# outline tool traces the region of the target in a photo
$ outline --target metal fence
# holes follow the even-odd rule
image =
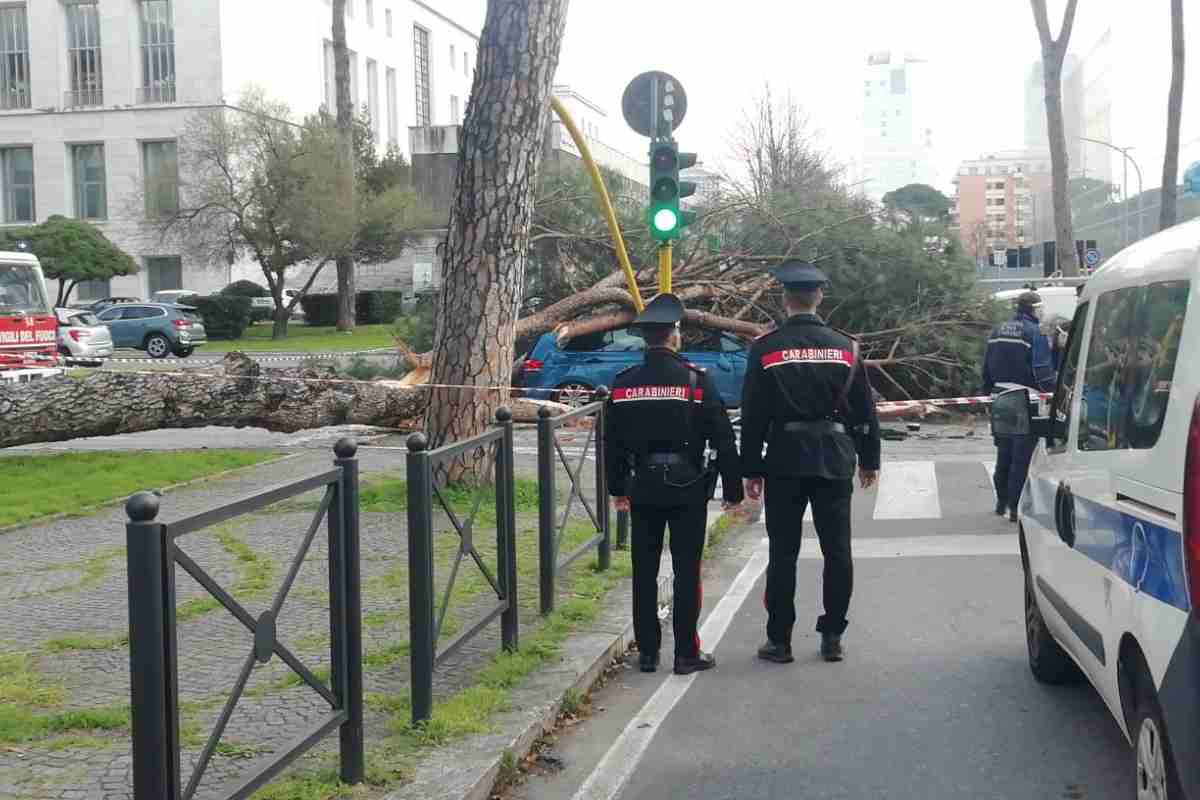
[[[333,731],[340,732],[340,778],[347,783],[360,783],[364,776],[359,517],[357,444],[346,438],[336,443],[334,469],[281,485],[171,523],[158,522],[159,502],[157,495],[142,491],[126,503],[130,639],[132,734],[134,800],[190,800],[196,792],[256,664],[266,664],[276,655],[331,706],[329,713],[277,753],[256,764],[249,775],[220,788],[221,800],[239,800],[247,797]],[[251,633],[249,648],[228,698],[185,785],[181,768],[175,568],[178,564]],[[256,618],[180,548],[180,538],[314,490],[324,488],[324,495],[270,608]],[[278,616],[323,522],[327,523],[328,540],[331,653],[331,681],[327,686],[278,639],[276,627]]]
[[[502,648],[509,651],[518,647],[518,627],[514,461],[512,412],[503,407],[496,413],[496,428],[478,436],[430,451],[426,435],[417,432],[408,438],[407,477],[412,715],[414,724],[431,718],[434,668],[499,617],[501,621]],[[438,647],[456,580],[463,562],[469,557],[495,593],[496,603],[446,645]],[[484,450],[484,470],[478,473],[472,509],[461,519],[434,480],[435,470],[446,467]],[[435,617],[433,521],[435,505],[445,513],[458,539],[458,549]],[[497,562],[494,576],[475,547],[476,525],[488,485],[494,486],[495,501]]]
[[[537,428],[539,522],[539,559],[540,609],[543,615],[554,610],[557,573],[593,549],[597,550],[599,569],[607,570],[611,565],[610,508],[605,471],[604,430],[607,389],[600,387],[596,393],[596,401],[571,412],[556,417],[548,407],[539,409]],[[562,545],[576,498],[580,502],[594,528],[594,534],[564,557],[561,553]],[[557,433],[564,426],[591,419],[588,437],[582,451],[573,465],[564,450]],[[570,487],[563,513],[559,516],[556,483],[558,470],[556,462],[565,470]],[[594,494],[590,503],[582,482],[583,469],[593,448],[595,453]]]

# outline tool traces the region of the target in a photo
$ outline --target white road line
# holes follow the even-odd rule
[[[686,693],[698,675],[694,673],[687,676],[669,676],[637,715],[631,720],[582,786],[573,796],[573,800],[611,800],[619,795],[640,762],[653,738],[673,708]],[[743,604],[767,565],[768,553],[766,547],[759,546],[700,629],[701,642],[713,650],[726,632],[734,616]]]
[[[935,519],[941,517],[935,462],[930,461],[890,462],[881,472],[873,519],[878,520],[905,519]]]
[[[853,556],[855,560],[890,558],[965,556],[994,555],[1019,555],[1019,546],[1015,533],[1005,534],[948,535],[852,539]],[[822,558],[821,553],[815,542],[806,537],[799,557],[803,560],[814,560]]]
[[[988,485],[993,489],[993,498],[994,500],[998,499],[995,489],[994,478],[996,467],[996,461],[984,461],[983,464],[985,468],[988,479]]]

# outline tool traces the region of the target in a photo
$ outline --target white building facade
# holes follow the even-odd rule
[[[864,76],[863,90],[861,182],[864,193],[877,200],[890,191],[912,183],[936,185],[938,178],[936,164],[934,121],[937,99],[931,81],[931,65],[918,57],[895,51],[881,51],[870,55]]]
[[[139,262],[140,274],[77,288],[73,301],[118,294],[146,297],[154,291],[181,288],[212,292],[238,276],[254,277],[255,269],[242,265],[200,263],[163,245],[147,220],[157,203],[172,203],[172,185],[178,194],[176,144],[191,117],[202,109],[233,108],[247,87],[260,86],[270,99],[287,103],[296,121],[333,101],[330,0],[29,0],[0,3],[0,225],[28,225],[59,215],[89,220]],[[347,41],[352,53],[352,96],[371,112],[378,147],[393,145],[407,152],[410,126],[461,123],[473,78],[478,37],[431,5],[417,0],[347,0]]]

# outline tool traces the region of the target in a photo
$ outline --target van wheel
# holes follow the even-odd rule
[[[1036,680],[1042,683],[1053,685],[1062,685],[1076,683],[1082,678],[1079,668],[1056,640],[1051,635],[1040,612],[1031,576],[1026,568],[1025,575],[1025,625],[1029,665]]]
[[[554,401],[568,406],[572,408],[579,408],[591,402],[592,387],[581,383],[567,383],[558,387],[554,397]]]
[[[1138,800],[1182,800],[1183,796],[1161,710],[1148,676],[1143,675],[1139,682],[1134,741],[1137,796]]]
[[[154,358],[159,359],[164,358],[170,353],[171,349],[170,341],[164,336],[160,334],[154,334],[147,338],[145,345],[147,354]]]

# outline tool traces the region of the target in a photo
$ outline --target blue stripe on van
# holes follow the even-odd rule
[[[1185,574],[1181,533],[1076,495],[1074,499],[1076,522],[1076,550],[1107,569],[1129,585],[1140,588],[1142,592],[1178,609],[1188,611],[1191,607]],[[1057,531],[1054,509],[1058,485],[1051,480],[1031,478],[1022,499],[1022,512],[1050,531]],[[1144,533],[1134,548],[1135,532],[1139,527]]]

